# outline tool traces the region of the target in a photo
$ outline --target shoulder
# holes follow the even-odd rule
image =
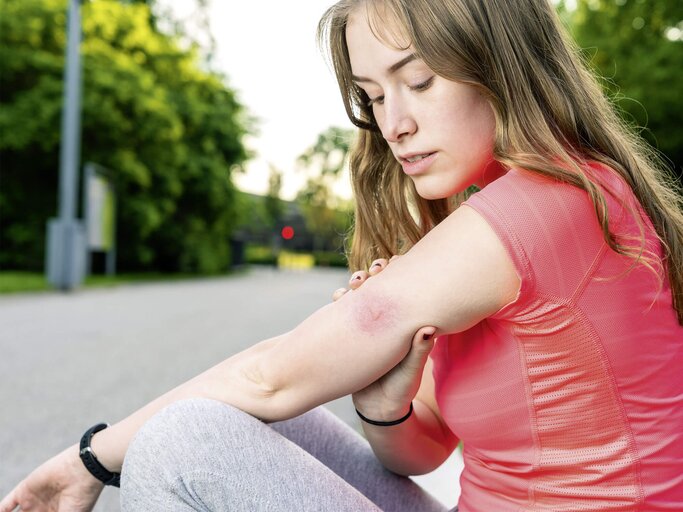
[[[588,192],[574,185],[528,171],[514,169],[472,196],[465,205],[477,211],[486,221],[504,246],[514,264],[522,283],[518,307],[522,307],[527,299],[531,299],[538,293],[569,297],[605,252],[606,243],[604,233],[593,203]],[[619,205],[628,194],[629,187],[618,174],[605,166],[587,164],[583,170],[590,181],[594,183],[604,198],[609,212],[611,227],[619,223],[623,212]]]
[[[520,280],[504,245],[485,219],[475,210],[461,206],[433,229],[404,255],[363,286],[366,291],[377,292],[378,296],[390,296],[393,300],[393,306],[400,316],[409,316],[415,323],[415,329],[429,324],[437,327],[437,334],[463,331],[495,313],[502,307],[515,299],[520,285]]]
[[[516,250],[525,245],[566,243],[568,234],[575,233],[579,227],[583,233],[586,227],[599,228],[595,207],[586,191],[578,187],[538,173],[513,168],[508,173],[472,196],[464,204],[476,210],[508,245],[513,244]]]

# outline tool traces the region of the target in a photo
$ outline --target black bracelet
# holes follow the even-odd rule
[[[98,461],[96,456],[90,446],[91,439],[94,434],[110,426],[105,423],[100,423],[87,430],[81,438],[79,455],[87,470],[97,479],[106,485],[120,487],[120,473],[115,473],[108,470]]]
[[[403,417],[399,419],[392,421],[378,421],[367,418],[363,415],[356,409],[357,414],[363,421],[372,425],[379,426],[393,426],[401,423],[407,420],[411,415],[413,411],[413,405],[411,401],[409,410],[407,414]]]

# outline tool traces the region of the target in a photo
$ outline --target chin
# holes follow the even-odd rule
[[[447,195],[439,194],[428,194],[418,193],[418,194],[422,199],[429,200],[434,200],[445,199],[451,196]]]
[[[467,189],[467,186],[435,187],[421,186],[417,183],[414,184],[417,192],[420,197],[426,200],[431,200],[446,199],[451,197],[458,193]]]

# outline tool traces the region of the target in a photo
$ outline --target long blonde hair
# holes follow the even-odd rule
[[[443,219],[464,199],[464,193],[455,198],[432,201],[419,197],[410,179],[404,175],[377,127],[365,93],[353,82],[345,35],[349,13],[364,6],[374,31],[395,47],[402,40],[423,60],[435,73],[445,78],[474,85],[488,98],[496,118],[494,158],[508,168],[520,168],[565,182],[585,190],[593,203],[607,243],[614,250],[661,273],[661,265],[645,247],[644,221],[636,211],[631,211],[641,228],[640,244],[629,244],[610,233],[606,201],[599,186],[583,170],[587,161],[599,161],[620,175],[632,190],[654,226],[664,250],[664,258],[679,322],[683,326],[683,208],[677,182],[666,171],[657,154],[625,125],[603,93],[599,84],[584,64],[573,41],[566,34],[549,0],[341,0],[325,13],[318,27],[319,44],[328,49],[349,118],[360,128],[356,144],[350,156],[350,168],[356,203],[356,216],[349,259],[352,270],[365,268],[372,259],[403,253]],[[378,27],[380,18],[394,22]]]

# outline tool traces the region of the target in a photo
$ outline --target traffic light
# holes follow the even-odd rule
[[[294,236],[294,229],[290,226],[284,226],[281,231],[281,235],[283,239],[287,240],[291,240]]]

